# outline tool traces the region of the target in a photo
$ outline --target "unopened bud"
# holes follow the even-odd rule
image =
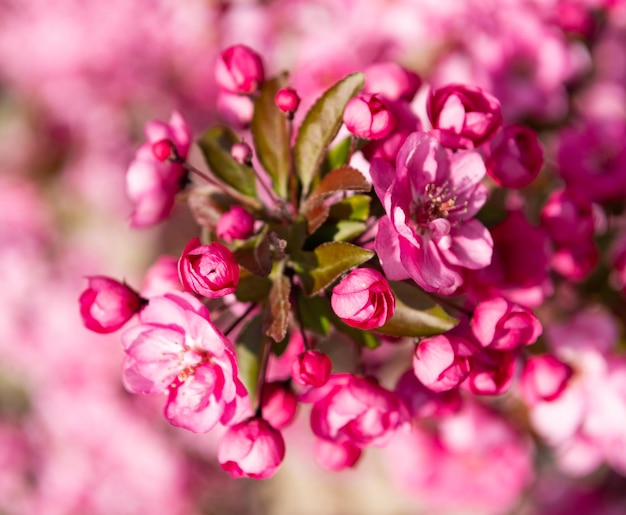
[[[174,145],[172,141],[168,139],[163,139],[158,141],[157,141],[152,144],[152,151],[154,155],[158,161],[163,162],[167,160],[175,155],[175,150]]]
[[[275,97],[275,103],[278,108],[282,111],[286,113],[290,114],[294,113],[297,109],[300,103],[300,98],[296,91],[292,87],[288,87],[282,89],[278,91]]]
[[[240,164],[250,166],[252,162],[252,150],[249,145],[244,142],[240,142],[233,145],[231,149],[231,155],[236,162]]]

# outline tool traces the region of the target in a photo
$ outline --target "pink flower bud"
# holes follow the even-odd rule
[[[411,102],[423,82],[418,75],[393,62],[385,62],[371,65],[364,70],[366,78],[365,92],[371,94],[377,94],[388,100],[394,101],[401,100]]]
[[[218,86],[225,91],[238,94],[251,94],[256,92],[260,87],[264,79],[264,70],[261,58],[255,51],[244,45],[234,45],[224,50],[218,58],[215,67],[215,77]]]
[[[490,347],[491,349],[510,350],[519,346],[533,344],[542,333],[542,325],[534,314],[527,308],[514,304],[503,298],[499,297],[481,302],[475,309],[471,324],[473,334],[477,341],[484,347]]]
[[[234,144],[231,148],[231,155],[238,164],[250,166],[252,162],[252,150],[248,144],[244,142],[240,142]]]
[[[484,350],[470,357],[470,374],[468,380],[468,386],[471,392],[477,395],[496,395],[506,392],[512,383],[515,370],[517,351],[504,351],[485,349]]]
[[[395,309],[395,298],[387,281],[378,271],[364,268],[360,268],[352,271],[333,289],[331,299],[332,309],[345,323],[353,327],[367,330],[381,327],[391,318]]]
[[[429,118],[442,145],[454,149],[471,149],[479,146],[490,139],[502,125],[502,115],[499,101],[491,95],[478,87],[460,84],[452,84],[432,91],[428,100],[427,109]]]
[[[152,144],[152,151],[154,155],[159,162],[163,162],[169,159],[173,155],[173,151],[175,148],[171,140],[167,139],[157,141]]]
[[[332,363],[329,357],[320,351],[309,350],[299,355],[297,359],[293,361],[292,370],[292,377],[295,382],[303,386],[310,385],[316,387],[320,387],[327,383],[330,376],[332,367]]]
[[[218,460],[222,469],[235,478],[246,477],[256,479],[265,479],[273,476],[284,459],[285,451],[284,440],[280,432],[273,428],[268,422],[261,418],[250,418],[231,427],[222,437],[218,445]]]
[[[297,410],[298,402],[295,394],[288,384],[288,382],[270,382],[264,384],[261,402],[263,416],[275,429],[281,429],[289,425],[293,420]]]
[[[241,96],[226,92],[219,92],[216,102],[218,112],[229,124],[242,129],[248,127],[252,119],[254,112],[254,104],[250,98],[246,96]]]
[[[238,284],[240,275],[239,267],[231,251],[222,244],[216,242],[203,246],[198,238],[193,238],[186,246],[178,262],[178,271],[180,280],[186,291],[191,291],[209,298],[218,298],[234,292]]]
[[[413,358],[413,368],[416,376],[424,386],[436,392],[443,392],[457,387],[467,376],[469,372],[468,356],[472,354],[473,350],[469,342],[460,337],[445,335],[440,335],[422,340],[416,348]]]
[[[486,163],[488,175],[499,185],[506,188],[521,189],[532,183],[539,173],[543,165],[543,150],[539,142],[536,132],[525,126],[517,125],[505,127],[503,131],[494,137],[491,143],[491,153]]]
[[[296,90],[290,87],[286,87],[278,91],[275,97],[275,103],[278,108],[282,111],[286,113],[294,113],[297,109],[300,103],[300,98],[297,93]]]
[[[234,240],[240,240],[248,238],[252,233],[254,229],[254,217],[247,211],[243,208],[237,205],[233,205],[230,210],[223,215],[218,221],[216,229],[217,235],[228,243],[230,243]]]
[[[561,189],[552,193],[541,211],[541,225],[546,229],[554,243],[560,246],[569,245],[578,245],[585,241],[591,240],[593,236],[595,223],[593,205],[589,200],[575,190]]]
[[[349,442],[333,442],[321,439],[317,439],[314,446],[314,458],[317,463],[326,470],[337,471],[347,468],[353,467],[358,461],[361,456],[362,452],[360,448],[353,445]]]
[[[88,287],[79,297],[80,310],[84,325],[89,329],[98,333],[109,333],[118,330],[136,313],[147,303],[136,292],[124,284],[112,279],[101,276],[92,276],[87,278],[89,283]]]
[[[553,355],[547,354],[529,358],[526,362],[523,369],[520,381],[520,387],[521,393],[526,403],[531,406],[536,404],[541,401],[552,401],[559,397],[573,373],[572,368],[566,364],[560,361]]]
[[[388,135],[395,128],[396,121],[387,106],[375,95],[369,96],[361,96],[351,99],[346,106],[343,117],[343,120],[349,131],[357,137],[367,139],[381,139]]]

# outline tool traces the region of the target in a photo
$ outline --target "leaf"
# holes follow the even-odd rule
[[[374,252],[346,242],[328,242],[319,246],[312,252],[300,252],[293,255],[293,265],[303,283],[306,294],[311,296],[323,290],[345,271],[366,262],[374,256]]]
[[[335,137],[341,125],[344,109],[349,100],[361,90],[364,84],[364,74],[359,72],[349,75],[334,85],[319,98],[306,115],[299,129],[294,151],[294,156],[297,174],[302,184],[303,195],[307,194],[314,177],[318,170],[326,154],[328,147]]]
[[[306,297],[299,289],[297,297],[298,311],[299,317],[304,327],[319,334],[326,336],[330,329],[330,308],[326,299],[321,296]]]
[[[276,107],[274,100],[276,93],[286,85],[286,73],[265,82],[259,94],[254,103],[254,114],[250,126],[258,159],[272,179],[274,191],[283,198],[287,198],[287,191],[290,167],[290,147],[288,123],[285,114]]]
[[[329,218],[337,220],[351,220],[364,222],[368,219],[370,212],[371,197],[367,195],[353,195],[342,200],[332,205],[329,212]]]
[[[240,279],[235,294],[237,299],[241,302],[259,302],[264,300],[268,297],[272,284],[271,280],[266,277],[261,277],[243,269],[240,275]]]
[[[342,166],[345,164],[347,159],[350,152],[350,148],[352,140],[351,136],[345,138],[329,150],[327,155],[325,164],[328,171],[329,171]]]
[[[250,272],[259,276],[266,277],[270,274],[273,264],[271,258],[267,227],[256,237],[248,240],[244,244],[233,251],[234,256],[238,264]]]
[[[399,282],[389,281],[396,298],[396,305],[394,314],[386,324],[375,331],[392,336],[400,336],[417,337],[438,335],[457,326],[458,320],[450,316],[446,312],[421,290],[412,286]]]
[[[242,193],[251,197],[256,197],[257,194],[255,177],[252,168],[238,163],[231,157],[230,148],[240,140],[233,131],[225,127],[218,126],[210,129],[205,132],[199,140],[198,144],[212,173],[219,179],[237,191]]]
[[[289,279],[281,274],[276,277],[273,282],[269,297],[269,304],[265,312],[264,327],[266,327],[264,333],[272,338],[275,342],[279,342],[283,341],[286,335],[291,311],[289,297],[291,286]]]
[[[263,316],[259,314],[247,322],[239,333],[235,344],[238,361],[239,376],[252,398],[254,398],[256,394],[260,364],[260,357],[262,352],[263,340],[262,326],[263,320]]]
[[[346,241],[353,240],[365,232],[366,226],[363,222],[348,220],[342,220],[338,221],[331,221],[323,224],[315,234],[314,238],[323,241]]]
[[[315,197],[315,202],[309,198],[303,207],[303,214],[307,221],[307,230],[308,234],[312,234],[325,222],[329,215],[330,209],[324,202],[324,198],[320,196]]]
[[[363,192],[369,192],[371,189],[371,185],[366,179],[361,172],[356,169],[349,166],[343,166],[343,167],[335,169],[328,173],[317,185],[314,189],[311,196],[321,195],[328,196],[338,192],[348,191]]]

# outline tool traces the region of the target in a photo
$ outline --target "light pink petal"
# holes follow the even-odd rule
[[[391,223],[388,217],[384,216],[379,221],[378,226],[378,230],[375,243],[375,249],[386,276],[388,280],[403,280],[411,277],[402,264],[400,254],[400,238]]]
[[[479,153],[474,151],[459,151],[450,158],[450,180],[453,190],[458,197],[459,202],[465,201],[467,197],[471,195],[476,185],[482,180],[486,173],[486,168],[483,159]]]
[[[480,303],[475,309],[471,324],[472,332],[477,341],[484,347],[489,346],[493,341],[495,334],[497,324],[509,310],[509,303],[503,298],[495,298]]]
[[[415,352],[413,360],[413,366],[416,377],[425,385],[429,387],[438,381],[442,373],[453,364],[455,357],[454,349],[449,339],[444,336],[435,336],[435,337],[424,339],[418,346]]]
[[[442,129],[451,130],[456,133],[460,133],[464,125],[466,114],[464,105],[457,95],[452,94],[448,97],[443,106],[437,122],[437,126]]]
[[[424,250],[416,248],[404,239],[400,238],[400,253],[402,264],[411,277],[423,288],[428,291],[434,291],[444,295],[452,294],[463,282],[462,276],[456,269],[451,267],[444,261],[438,248],[432,240],[427,242],[427,246]]]
[[[471,219],[452,229],[452,244],[449,249],[442,250],[442,254],[450,265],[460,266],[474,270],[484,268],[491,263],[493,252],[493,240],[489,230],[482,225],[478,220]]]

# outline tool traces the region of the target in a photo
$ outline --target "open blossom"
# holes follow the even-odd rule
[[[134,393],[155,394],[168,393],[165,415],[171,424],[196,432],[207,432],[218,423],[231,424],[238,422],[249,408],[247,391],[237,376],[237,360],[233,344],[210,322],[208,310],[199,300],[186,293],[170,293],[164,296],[152,298],[139,316],[140,324],[126,331],[122,336],[125,357],[123,378],[127,389]]]
[[[331,302],[333,311],[348,325],[366,330],[378,328],[385,324],[392,317],[395,307],[395,298],[387,281],[378,271],[364,268],[359,268],[350,272],[332,291]]]
[[[193,238],[184,249],[178,263],[179,278],[185,289],[210,298],[218,298],[234,292],[239,281],[240,274],[238,265],[231,251],[222,244],[214,242],[209,245],[201,245],[199,238]]]
[[[480,182],[485,174],[485,165],[477,153],[470,151],[451,154],[439,144],[434,137],[418,132],[409,136],[398,154],[395,169],[382,159],[373,159],[370,171],[375,189],[384,206],[387,215],[380,219],[376,241],[376,249],[386,276],[393,281],[411,278],[425,290],[447,295],[452,293],[463,283],[462,268],[482,269],[491,263],[493,243],[490,233],[480,222],[472,218],[487,200],[487,190]]]
[[[218,446],[218,460],[222,469],[229,473],[234,478],[246,477],[256,479],[265,479],[273,476],[284,459],[285,451],[285,444],[281,433],[262,418],[254,417],[243,421],[229,428],[227,432],[222,436]]]
[[[479,146],[489,140],[502,125],[502,115],[499,101],[494,97],[479,87],[460,84],[452,84],[432,91],[427,104],[428,115],[438,137],[444,146],[454,149],[471,149]]]
[[[183,185],[186,172],[180,162],[163,159],[162,150],[166,144],[170,149],[174,148],[177,156],[184,161],[187,157],[192,137],[191,132],[186,122],[178,112],[174,112],[168,122],[154,120],[145,125],[145,133],[147,142],[138,149],[135,158],[129,166],[126,176],[126,188],[128,196],[135,206],[131,218],[131,226],[136,227],[146,227],[159,223],[168,217],[174,204],[176,194],[180,191]]]
[[[367,96],[361,96],[351,99],[346,106],[343,117],[343,120],[349,131],[357,137],[365,139],[381,139],[388,135],[394,127],[396,122],[389,108],[375,95],[369,95]]]
[[[216,61],[215,70],[215,76],[218,86],[222,89],[227,92],[239,94],[248,94],[255,93],[260,87],[264,79],[264,70],[261,58],[255,51],[244,45],[233,45],[222,52]]]
[[[136,313],[145,305],[146,301],[139,296],[139,294],[124,284],[112,279],[101,276],[87,277],[89,283],[88,287],[81,295],[79,300],[81,316],[86,327],[91,330],[100,333],[110,333],[119,329]]]

